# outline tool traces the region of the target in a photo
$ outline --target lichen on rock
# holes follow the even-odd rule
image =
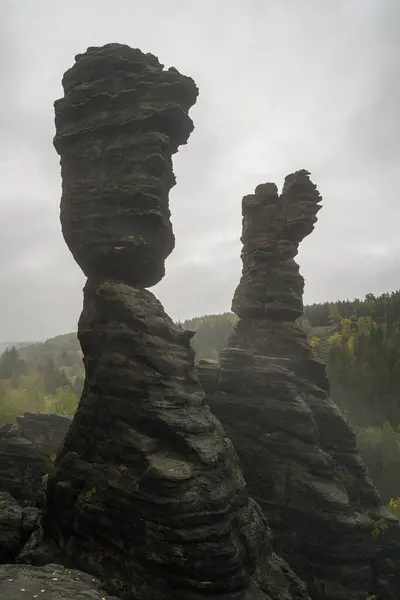
[[[44,413],[25,413],[17,418],[16,423],[3,425],[0,429],[0,491],[9,492],[19,503],[34,504],[37,498],[40,488],[42,479],[51,469],[54,456],[63,440],[72,419],[62,416]]]
[[[101,585],[100,581],[83,572],[66,568],[56,564],[49,564],[45,566],[39,567],[27,565],[0,565],[0,597],[5,600],[20,600],[24,598],[34,599],[42,597],[47,600],[118,600],[118,598],[107,595]]]

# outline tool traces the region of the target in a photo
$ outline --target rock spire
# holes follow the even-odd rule
[[[74,257],[88,278],[84,290],[84,305],[77,332],[83,350],[86,378],[80,405],[48,481],[47,512],[44,519],[45,535],[57,543],[62,564],[75,566],[99,576],[113,593],[139,600],[201,597],[248,598],[261,547],[268,547],[264,518],[256,504],[249,499],[236,454],[217,419],[211,414],[193,369],[194,354],[189,343],[192,334],[173,324],[154,295],[144,288],[157,284],[164,274],[164,262],[174,246],[167,194],[175,182],[171,157],[186,140],[194,127],[188,113],[199,93],[193,81],[172,68],[165,70],[154,56],[119,44],[109,44],[77,56],[75,65],[63,76],[64,97],[55,103],[56,121],[55,146],[61,158],[62,180],[61,220],[64,237]]]
[[[371,561],[376,549],[372,533],[374,521],[382,516],[379,495],[369,478],[356,448],[355,434],[329,396],[329,386],[325,366],[315,355],[300,324],[296,320],[303,312],[302,298],[304,283],[295,260],[299,244],[313,229],[322,199],[307,171],[301,170],[286,177],[281,195],[273,183],[259,185],[253,194],[243,198],[242,276],[233,298],[232,309],[240,318],[234,332],[221,356],[217,391],[208,395],[212,409],[224,425],[239,454],[250,493],[262,508],[273,530],[276,548],[308,585],[310,596],[318,600],[365,600],[371,589],[373,576]]]

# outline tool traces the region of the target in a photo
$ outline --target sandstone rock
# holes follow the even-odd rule
[[[17,423],[5,425],[0,428],[0,490],[8,492],[19,502],[30,504],[35,504],[41,485],[42,478],[50,471],[56,453],[64,438],[72,419],[58,415],[42,413],[26,413],[22,416],[17,418]]]
[[[168,192],[174,182],[171,155],[188,137],[193,125],[187,114],[198,93],[193,81],[180,75],[174,68],[165,72],[155,57],[115,44],[89,49],[64,76],[65,97],[56,103],[56,128],[55,145],[61,157],[63,184],[61,219],[65,238],[76,260],[88,277],[84,292],[84,306],[77,333],[83,350],[86,378],[80,403],[48,481],[47,506],[43,521],[45,538],[57,544],[63,564],[72,564],[100,576],[108,588],[137,600],[158,600],[206,598],[233,600],[271,598],[263,590],[267,584],[256,575],[271,555],[266,520],[257,504],[249,499],[235,451],[217,419],[211,414],[194,370],[194,354],[189,342],[192,334],[173,324],[156,298],[144,288],[159,282],[164,272],[164,260],[173,248],[173,233],[169,219]],[[274,597],[296,599],[308,598],[301,584],[296,592]],[[286,573],[278,569],[280,577],[286,582]],[[287,591],[293,585],[288,574]],[[267,582],[272,590],[273,574]]]
[[[56,130],[54,145],[61,158],[63,189],[61,204],[61,220],[64,237],[75,259],[86,275],[121,280],[129,283],[148,287],[157,283],[164,276],[164,262],[175,246],[168,203],[168,194],[175,181],[172,169],[171,155],[177,151],[179,145],[186,143],[194,127],[187,111],[196,101],[198,90],[193,80],[180,74],[175,68],[165,70],[156,57],[120,44],[107,44],[106,46],[89,48],[84,54],[77,55],[74,66],[63,77],[64,97],[55,102],[55,116]]]
[[[0,565],[0,598],[7,600],[15,600],[43,598],[43,600],[118,600],[118,598],[107,595],[101,587],[100,582],[91,576],[76,570],[71,570],[56,564],[50,564],[44,567],[37,567],[26,565],[9,565]]]
[[[307,171],[300,171],[287,177],[280,197],[274,184],[259,185],[254,194],[243,199],[243,274],[233,299],[232,309],[241,319],[221,356],[217,392],[208,396],[212,410],[223,423],[239,454],[250,493],[262,508],[272,528],[277,551],[283,555],[295,572],[308,583],[310,596],[318,600],[365,600],[372,586],[371,561],[376,550],[376,542],[372,534],[374,519],[378,519],[380,499],[357,452],[354,432],[330,398],[325,366],[314,354],[305,334],[296,320],[303,310],[302,297],[304,281],[294,260],[301,240],[313,230],[321,198]]]
[[[139,598],[161,586],[168,589],[238,590],[245,588],[249,579],[248,570],[255,567],[260,539],[264,535],[261,518],[249,502],[234,450],[218,422],[209,409],[193,372],[193,354],[188,333],[175,326],[152,293],[109,280],[91,288],[89,280],[85,288],[84,308],[79,324],[79,336],[85,357],[86,371],[85,389],[75,418],[48,484],[48,513],[45,527],[63,551],[74,559],[74,564],[112,580],[132,581]],[[154,587],[146,591],[150,581]]]
[[[6,492],[0,492],[0,564],[10,562],[14,560],[30,536],[36,526],[40,513],[38,509],[31,507],[22,508],[18,503],[11,495]]]

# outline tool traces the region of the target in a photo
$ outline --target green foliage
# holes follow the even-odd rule
[[[379,295],[367,294],[364,300],[359,299],[316,304],[305,307],[305,320],[308,324],[308,335],[317,354],[326,362],[330,381],[332,398],[347,415],[353,425],[365,427],[372,426],[382,426],[387,420],[395,428],[400,421],[400,291]]]
[[[352,423],[359,426],[380,425],[387,421],[396,426],[400,421],[400,329],[397,324],[377,323],[370,317],[341,318],[337,331],[329,338],[329,349],[326,357],[328,373],[332,388],[332,396],[342,410],[346,410]]]
[[[381,427],[369,427],[357,430],[357,442],[358,448],[371,476],[381,495],[382,500],[386,503],[393,503],[393,499],[400,497],[400,433],[399,428],[394,428],[387,422]]]
[[[84,498],[87,502],[90,502],[95,494],[97,493],[97,488],[95,487],[93,487],[85,493]]]
[[[0,379],[10,379],[14,377],[19,377],[27,372],[27,365],[25,361],[21,359],[15,346],[14,345],[11,349],[6,349],[0,358]]]
[[[341,319],[354,317],[357,319],[361,317],[371,317],[372,320],[378,323],[384,322],[391,325],[400,321],[400,290],[389,293],[385,293],[379,296],[371,294],[367,294],[363,300],[359,299],[313,304],[305,307],[304,315],[312,327],[331,325],[337,323]]]
[[[388,505],[389,509],[392,513],[394,515],[398,518],[400,518],[400,497],[396,497],[398,498],[391,498]]]
[[[0,424],[13,422],[16,417],[28,411],[51,412],[63,415],[73,415],[76,410],[83,380],[82,375],[77,376],[71,381],[62,370],[56,367],[51,360],[46,365],[30,363],[20,358],[18,351],[13,347],[11,350],[6,350],[0,358],[0,366],[4,366],[0,373]]]
[[[385,503],[400,496],[400,435],[398,427],[400,420],[400,292],[376,298],[369,294],[364,301],[329,303],[306,308],[306,316],[311,314],[312,320],[304,318],[298,320],[303,326],[316,353],[326,362],[332,389],[332,396],[346,416],[357,430],[358,447],[372,477],[380,492]],[[204,358],[218,359],[220,351],[224,348],[238,319],[231,312],[223,315],[210,315],[184,322],[183,327],[196,331],[193,342],[197,360]]]
[[[369,293],[363,301],[359,299],[318,304],[305,307],[305,315],[299,319],[315,351],[327,365],[332,397],[356,429],[359,450],[385,502],[400,497],[400,434],[398,426],[400,422],[400,291],[375,297]],[[44,342],[7,350],[0,358],[0,423],[12,422],[16,416],[28,410],[49,411],[67,415],[74,414],[84,383],[82,355],[76,333],[56,337]],[[235,314],[228,313],[204,316],[182,322],[183,328],[197,332],[191,342],[198,360],[210,358],[218,360],[237,322]],[[121,473],[125,471],[122,464]]]

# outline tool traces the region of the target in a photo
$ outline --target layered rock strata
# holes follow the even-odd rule
[[[56,452],[62,443],[71,422],[70,418],[52,414],[40,413],[27,413],[17,418],[17,422],[0,427],[0,492],[8,492],[20,503],[34,504],[40,489],[42,478],[51,470]]]
[[[305,333],[296,321],[303,311],[302,300],[304,281],[294,260],[301,240],[313,231],[322,198],[304,170],[287,176],[280,196],[274,183],[259,185],[253,194],[243,198],[242,277],[233,298],[232,309],[240,318],[226,349],[221,354],[218,388],[214,396],[209,392],[210,407],[224,425],[239,454],[250,493],[263,509],[272,527],[277,549],[308,584],[310,596],[318,600],[365,600],[371,589],[372,572],[370,563],[375,551],[373,522],[380,514],[379,497],[357,452],[355,434],[329,396],[329,386],[325,366],[314,354]]]
[[[32,504],[35,502],[43,476],[49,472],[52,466],[52,462],[50,457],[43,455],[35,444],[25,436],[18,423],[4,426],[0,428],[0,491],[10,493],[18,502]]]
[[[66,416],[50,413],[27,412],[17,418],[17,428],[20,436],[32,442],[37,449],[38,453],[47,458],[53,461],[58,450],[62,444],[66,434],[72,422],[71,418]]]
[[[89,575],[76,570],[71,570],[55,564],[51,564],[41,567],[37,567],[26,565],[0,565],[0,598],[7,600],[20,600],[24,598],[34,599],[41,598],[49,600],[119,600],[115,597],[107,595],[101,585],[100,581]]]
[[[193,127],[188,111],[198,97],[195,83],[174,69],[165,70],[155,57],[116,43],[92,49],[76,57],[76,64],[63,76],[64,98],[55,102],[56,120],[55,146],[60,155],[63,181],[61,220],[66,243],[88,278],[84,291],[84,305],[77,332],[84,355],[86,378],[80,404],[48,481],[47,509],[43,522],[46,537],[56,542],[63,562],[99,575],[111,589],[126,597],[160,599],[205,597],[216,598],[263,598],[252,581],[261,548],[268,550],[267,532],[259,506],[249,500],[234,448],[208,407],[194,371],[190,334],[172,323],[157,298],[144,287],[156,284],[164,275],[164,261],[173,248],[174,239],[169,218],[168,193],[174,183],[171,156],[186,141]],[[304,585],[297,597],[305,598]]]
[[[175,183],[171,157],[188,138],[193,129],[193,123],[187,113],[196,100],[199,91],[192,79],[183,76],[174,68],[164,69],[155,56],[119,44],[109,44],[101,48],[91,47],[83,54],[77,55],[75,65],[65,73],[63,79],[64,97],[55,102],[55,119],[56,131],[54,145],[61,158],[62,182],[61,221],[64,238],[75,259],[87,277],[120,280],[135,286],[149,287],[158,283],[165,273],[164,261],[174,248],[174,237],[170,220],[168,193]]]
[[[31,507],[22,507],[8,492],[0,492],[0,565],[15,560],[23,547],[28,540],[35,528],[39,519],[40,512],[37,508]]]

